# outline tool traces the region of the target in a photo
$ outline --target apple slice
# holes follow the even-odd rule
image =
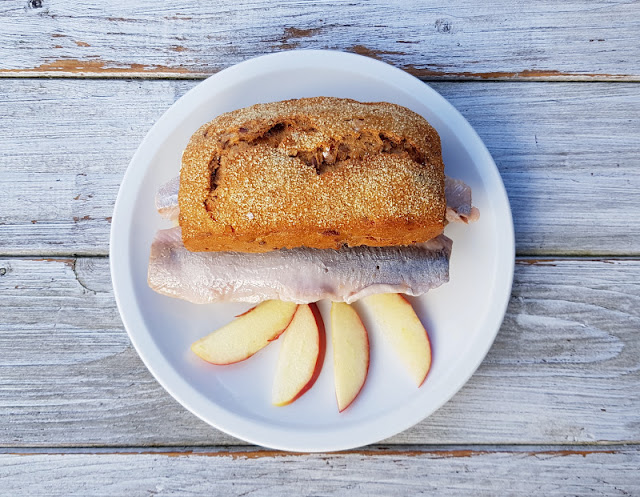
[[[198,356],[208,362],[220,365],[232,364],[249,358],[279,336],[287,327],[293,318],[298,304],[276,300],[271,300],[260,303],[228,324],[192,344],[191,349]]]
[[[284,332],[273,385],[272,398],[272,403],[277,406],[287,405],[296,400],[312,387],[319,375],[323,364],[326,346],[326,337],[323,321],[316,304],[304,305],[299,306],[290,324]]]
[[[415,312],[409,301],[401,294],[388,293],[373,295],[365,298],[361,301],[371,314],[380,327],[387,340],[405,366],[417,385],[421,386],[426,378],[431,366],[431,347],[428,334]]]
[[[333,301],[331,309],[331,323],[336,397],[340,413],[350,406],[360,392],[365,382],[369,366],[369,343],[367,331],[355,310],[349,304]]]

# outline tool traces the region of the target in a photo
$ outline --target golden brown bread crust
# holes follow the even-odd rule
[[[180,221],[184,244],[190,251],[225,251],[258,252],[302,246],[321,248],[364,245],[377,246],[402,245],[429,240],[443,231],[446,205],[444,191],[444,170],[438,133],[422,117],[403,107],[388,103],[362,103],[347,99],[317,97],[256,105],[221,115],[198,130],[192,137],[183,154],[179,193]]]

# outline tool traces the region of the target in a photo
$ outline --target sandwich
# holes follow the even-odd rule
[[[180,175],[161,187],[155,200],[159,214],[176,222],[178,226],[157,232],[151,248],[148,276],[149,286],[159,293],[197,303],[222,301],[259,302],[272,299],[303,303],[327,299],[349,303],[375,293],[402,293],[417,296],[448,281],[452,241],[443,234],[447,222],[474,222],[480,214],[471,204],[471,189],[461,181],[445,177],[439,135],[423,117],[402,106],[384,102],[368,103],[329,97],[317,97],[254,105],[221,115],[194,132],[183,154]]]

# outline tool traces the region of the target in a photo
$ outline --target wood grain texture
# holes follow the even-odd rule
[[[456,2],[411,0],[402,2],[315,0],[302,3],[290,0],[274,3],[267,0],[202,2],[196,4],[182,0],[170,4],[144,0],[133,3],[122,0],[103,2],[92,0],[80,3],[70,0],[38,0],[4,4],[0,13],[0,74],[4,76],[195,77],[202,77],[253,56],[290,49],[334,49],[358,53],[384,60],[424,78],[483,79],[520,79],[637,80],[640,76],[640,60],[637,56],[637,41],[640,36],[640,21],[636,3],[620,0],[547,0],[531,3],[526,6],[506,0],[494,0],[480,4],[470,0]]]
[[[0,477],[7,495],[51,496],[154,495],[214,495],[218,496],[319,495],[327,496],[418,495],[470,496],[521,495],[565,496],[570,495],[632,496],[640,494],[640,480],[637,476],[640,465],[640,451],[635,447],[588,451],[535,448],[519,450],[508,449],[486,450],[463,448],[453,451],[415,448],[409,452],[390,450],[299,456],[279,453],[241,452],[144,453],[112,454],[106,453],[0,454]]]
[[[474,126],[495,158],[508,191],[514,216],[518,254],[525,255],[573,254],[586,255],[640,255],[640,224],[622,214],[640,210],[640,156],[636,140],[640,133],[638,88],[635,84],[503,83],[468,83],[436,83],[433,87],[451,101]],[[147,130],[176,99],[197,83],[181,81],[5,80],[0,87],[0,106],[3,111],[0,134],[0,255],[107,255],[108,241],[113,206],[126,166]]]
[[[417,426],[386,441],[395,444],[511,444],[640,443],[640,303],[640,260],[519,260],[517,265],[513,292],[503,326],[489,355],[467,385],[445,406]],[[179,406],[153,379],[137,356],[121,326],[111,290],[107,258],[33,259],[10,258],[0,260],[0,292],[3,310],[0,321],[0,439],[0,447],[127,446],[195,446],[242,443],[215,430]]]

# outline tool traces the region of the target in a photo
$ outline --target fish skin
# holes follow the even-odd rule
[[[178,220],[179,213],[179,206],[178,202],[179,184],[180,177],[177,176],[162,185],[156,194],[155,199],[155,205],[157,210],[162,217],[174,221]]]
[[[472,192],[470,187],[460,180],[448,177],[445,177],[445,196],[447,204],[446,213],[446,220],[451,223],[456,222],[462,222],[466,224],[470,222],[474,222],[479,219],[480,213],[478,209],[472,206]]]
[[[445,177],[445,195],[447,203],[446,216],[447,222],[461,222],[465,223],[474,222],[479,219],[479,210],[472,206],[471,188],[461,180]],[[179,214],[178,198],[179,186],[179,176],[177,176],[161,186],[156,195],[155,200],[156,207],[161,216],[172,221],[177,221]]]
[[[257,303],[271,298],[300,303],[309,303],[324,299],[351,303],[365,296],[378,293],[403,293],[414,296],[423,294],[449,280],[449,260],[452,241],[443,234],[426,243],[400,247],[354,247],[337,250],[324,250],[301,247],[293,249],[251,254],[232,252],[190,252],[183,245],[179,226],[158,232],[152,245],[148,273],[148,284],[157,293],[201,304],[216,302],[244,302]]]

